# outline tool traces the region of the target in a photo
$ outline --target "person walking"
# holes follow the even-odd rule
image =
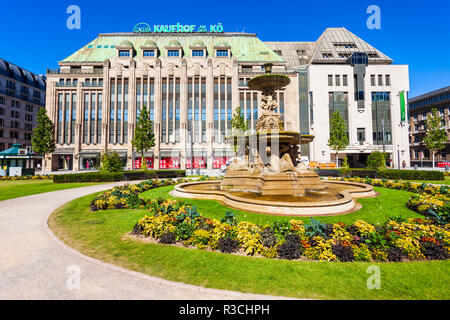
[[[404,159],[402,163],[402,168],[405,169],[406,167],[406,162]]]

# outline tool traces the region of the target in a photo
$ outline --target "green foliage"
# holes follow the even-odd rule
[[[138,119],[136,125],[134,138],[132,142],[133,147],[141,154],[141,159],[144,159],[144,152],[150,149],[155,146],[154,138],[153,125],[146,105],[143,105]],[[142,161],[142,165],[144,169],[148,169],[144,161]]]
[[[374,151],[368,156],[367,163],[367,167],[371,169],[377,170],[384,169],[386,165],[385,164],[386,158],[384,153],[378,151]]]
[[[290,231],[291,225],[289,221],[277,221],[279,220],[273,222],[272,229],[275,235],[278,239],[281,239],[285,237]]]
[[[336,158],[337,160],[337,155],[340,150],[344,150],[349,143],[347,131],[347,127],[343,118],[342,118],[339,110],[336,110],[332,115],[330,119],[330,136],[328,142],[329,147],[336,152]]]
[[[318,235],[324,236],[324,231],[326,227],[326,224],[321,222],[320,220],[317,220],[311,217],[310,222],[308,225],[305,225],[305,230],[306,230],[305,234],[311,237]]]
[[[233,132],[233,134],[243,134],[247,132],[248,130],[249,125],[249,121],[244,119],[243,111],[242,111],[240,106],[236,108],[231,120],[231,124]]]
[[[426,133],[423,139],[423,141],[427,148],[431,150],[434,154],[438,150],[443,149],[447,140],[446,129],[441,127],[441,118],[437,114],[437,110],[432,108],[431,115],[427,119],[427,128]]]
[[[440,171],[424,170],[409,170],[389,169],[384,170],[379,170],[376,177],[381,178],[399,180],[433,180],[431,181],[440,180],[445,180],[444,173]]]
[[[119,172],[110,172],[112,173],[104,172],[90,172],[88,173],[79,173],[73,174],[53,175],[53,183],[63,183],[84,182],[108,182],[123,181],[123,173]]]
[[[350,167],[349,162],[348,164],[348,159],[346,156],[343,160],[342,167],[341,165],[342,169],[349,169]]]
[[[233,225],[233,226],[237,224],[237,219],[236,214],[232,211],[226,211],[224,218],[221,219],[221,222],[224,223],[228,223],[229,225]]]
[[[123,165],[122,161],[119,156],[119,154],[115,151],[111,152],[104,153],[101,157],[101,172],[119,172],[123,171]]]
[[[37,124],[32,133],[32,149],[37,153],[43,155],[52,153],[55,149],[56,144],[54,136],[54,126],[51,120],[47,115],[45,108],[39,108],[37,115]]]

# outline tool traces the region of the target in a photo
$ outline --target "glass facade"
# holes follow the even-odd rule
[[[231,125],[232,111],[231,104],[232,100],[231,83],[231,77],[215,77],[214,80],[214,142],[221,143],[225,142],[226,135],[231,132]]]
[[[373,137],[373,141],[374,145],[383,145],[383,135],[384,137],[385,144],[392,145],[391,109],[390,92],[372,92],[371,96],[372,100],[372,117]],[[384,136],[383,133],[383,124],[384,126]]]
[[[162,80],[162,118],[161,143],[176,143],[180,142],[180,78],[172,77],[163,77]]]
[[[332,114],[336,111],[340,111],[340,115],[344,120],[347,128],[347,132],[348,132],[349,124],[348,103],[348,93],[346,92],[329,92],[329,116],[331,120]]]

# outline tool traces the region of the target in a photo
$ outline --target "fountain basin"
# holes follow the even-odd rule
[[[214,200],[218,201],[232,208],[256,213],[276,215],[297,216],[319,216],[344,214],[358,210],[361,206],[353,199],[372,197],[376,196],[372,186],[359,183],[335,181],[325,181],[326,191],[313,192],[309,192],[304,196],[300,197],[292,196],[262,196],[256,193],[235,191],[231,190],[224,191],[220,190],[220,181],[206,181],[202,182],[193,182],[177,185],[170,194],[174,196],[184,198]]]

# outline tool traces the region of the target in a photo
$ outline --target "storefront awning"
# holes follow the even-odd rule
[[[59,155],[72,155],[74,154],[74,150],[72,149],[61,149],[60,150],[56,150],[52,153],[54,154]]]
[[[234,156],[234,152],[232,150],[228,149],[215,149],[217,150],[213,150],[213,157],[232,157]]]
[[[193,156],[196,157],[207,157],[207,150],[205,149],[199,149],[195,150],[194,148],[193,152]],[[186,157],[192,157],[190,148],[187,150],[186,151]]]
[[[80,150],[79,155],[99,155],[101,152],[101,150],[92,150],[86,149],[81,151]]]
[[[169,157],[180,157],[180,150],[175,149],[173,150],[160,150],[159,154],[160,158]]]

